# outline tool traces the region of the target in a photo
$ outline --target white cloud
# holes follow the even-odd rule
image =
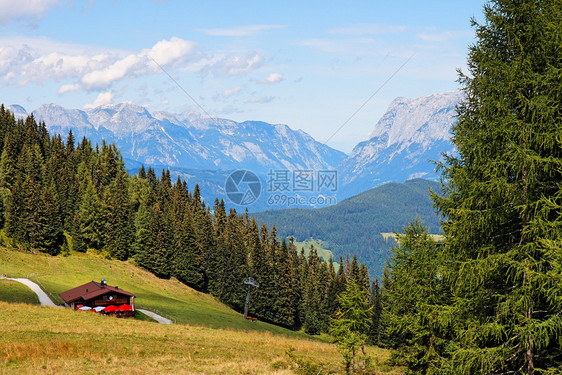
[[[163,40],[155,44],[151,49],[142,51],[156,61],[159,65],[167,65],[176,61],[180,60],[184,57],[192,53],[197,43],[173,37],[169,40]]]
[[[224,36],[231,37],[250,36],[255,35],[264,31],[273,29],[277,29],[287,27],[282,25],[250,25],[246,26],[240,26],[228,28],[197,29],[195,30],[209,36]]]
[[[60,0],[28,0],[24,1],[18,0],[0,0],[0,25],[5,25],[15,21],[22,21],[28,23],[33,23],[45,17],[46,14],[53,8],[60,5]]]
[[[43,83],[47,81],[61,82],[58,92],[59,95],[80,90],[91,91],[105,91],[121,80],[162,73],[160,67],[182,71],[198,73],[204,76],[210,74],[218,77],[243,75],[252,72],[264,63],[264,58],[255,52],[234,55],[219,51],[200,52],[196,50],[197,43],[176,37],[155,43],[152,47],[143,49],[138,52],[112,49],[103,50],[98,48],[81,45],[61,43],[47,38],[28,38],[22,37],[0,38],[0,84],[13,87],[21,87],[31,83]]]
[[[58,93],[60,95],[70,92],[76,91],[80,89],[80,85],[78,84],[67,84],[63,85],[59,88]]]
[[[170,40],[163,40],[156,43],[152,48],[144,50],[137,54],[131,54],[123,58],[116,61],[112,64],[101,69],[93,71],[85,75],[80,82],[83,87],[88,90],[97,90],[106,88],[115,82],[127,77],[135,77],[152,73],[159,71],[154,65],[152,60],[162,67],[173,64],[186,61],[191,55],[197,43],[188,41],[173,36]]]
[[[270,96],[266,96],[268,97],[253,97],[248,100],[248,103],[256,103],[261,104],[268,103],[274,100],[274,97]]]
[[[205,64],[201,66],[201,73],[204,75],[211,73],[217,76],[233,76],[246,74],[260,67],[264,62],[263,57],[256,53],[249,53],[244,56],[235,55],[225,56],[220,56],[222,57],[215,56],[208,58]]]
[[[223,97],[227,98],[238,93],[245,88],[242,86],[237,86],[230,89],[224,90],[223,94]]]
[[[80,80],[81,86],[87,90],[97,90],[107,88],[114,82],[121,79],[135,71],[138,73],[138,69],[145,69],[146,65],[141,56],[137,55],[129,55],[102,69],[95,70],[87,74]]]
[[[400,25],[376,24],[357,24],[346,27],[329,29],[327,32],[331,34],[350,35],[360,36],[363,35],[372,35],[398,33],[402,33],[407,31],[407,27]]]
[[[269,76],[263,79],[258,81],[258,83],[263,84],[274,84],[279,82],[283,80],[284,78],[283,74],[279,73],[271,73]]]
[[[136,53],[121,51],[111,51],[104,53],[88,52],[85,48],[66,45],[54,42],[48,43],[54,50],[47,51],[40,47],[41,40],[30,39],[31,46],[24,44],[8,43],[0,48],[0,75],[4,84],[14,86],[23,86],[32,82],[39,83],[49,80],[61,81],[70,79],[76,82],[66,83],[59,88],[58,93],[62,94],[82,89],[90,91],[106,89],[116,82],[127,77],[134,77],[161,72],[150,58],[154,59],[160,66],[169,66],[185,62],[194,55],[193,51],[197,43],[174,37],[169,40],[160,41],[150,48]]]
[[[31,82],[39,83],[49,80],[59,81],[67,78],[78,77],[92,70],[100,67],[107,63],[108,55],[73,55],[57,52],[51,52],[44,54],[25,44],[17,47],[9,46],[0,47],[0,75],[4,84],[14,86],[23,86]]]
[[[94,101],[93,103],[85,105],[83,109],[90,109],[98,107],[104,105],[111,104],[112,101],[115,95],[114,93],[110,92],[106,92],[104,93],[100,93]]]

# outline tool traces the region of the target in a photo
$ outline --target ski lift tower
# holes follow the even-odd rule
[[[259,288],[259,286],[255,281],[253,277],[249,277],[248,280],[244,280],[244,284],[248,285],[247,297],[246,298],[244,312],[244,319],[246,319],[248,315],[249,306],[250,296],[251,287],[253,286],[257,288]]]

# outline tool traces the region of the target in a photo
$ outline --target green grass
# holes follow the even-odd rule
[[[145,314],[140,311],[136,310],[134,313],[134,318],[138,320],[151,322],[155,322],[157,321]]]
[[[396,233],[392,233],[387,232],[383,233],[380,233],[383,237],[386,240],[391,239],[396,240]],[[430,237],[435,241],[439,242],[443,241],[444,237],[443,235],[435,234],[429,234]]]
[[[120,319],[91,313],[36,306],[14,302],[38,303],[36,297],[24,285],[6,280],[0,281],[0,300],[4,299],[13,303],[0,302],[0,373],[12,374],[57,373],[65,374],[110,372],[134,374],[170,373],[185,374],[203,373],[208,374],[299,374],[285,352],[291,347],[296,348],[296,356],[306,362],[323,365],[323,374],[342,373],[341,356],[328,337],[312,337],[261,322],[250,322],[209,295],[197,292],[175,280],[162,280],[128,262],[109,260],[95,254],[74,254],[68,257],[31,254],[0,248],[0,264],[9,277],[27,277],[40,284],[44,290],[60,303],[58,293],[86,282],[106,278],[110,285],[116,285],[135,294],[137,304],[171,318],[182,324],[166,325],[154,323],[152,319],[137,311],[134,319]],[[389,358],[390,353],[383,349],[369,346],[368,351],[377,365],[377,374],[401,374],[400,369],[380,364]],[[32,302],[25,299],[32,296]]]
[[[341,356],[333,344],[300,337],[289,337],[268,332],[240,331],[184,325],[163,325],[131,319],[121,319],[90,313],[78,313],[70,310],[0,302],[0,374],[90,374],[107,373],[130,374],[158,374],[162,373],[179,374],[298,374],[285,353],[290,347],[294,347],[297,357],[309,363],[324,363],[321,374],[342,373]],[[389,358],[389,351],[369,346],[368,352],[377,364]],[[376,374],[401,374],[400,369],[379,365]]]
[[[105,277],[109,285],[116,286],[134,294],[136,307],[151,310],[181,324],[198,325],[216,328],[265,331],[292,336],[305,336],[300,332],[296,332],[262,322],[251,322],[243,319],[242,315],[232,310],[209,295],[195,291],[176,280],[163,280],[137,267],[133,263],[107,259],[93,253],[82,254],[76,253],[66,257],[60,256],[55,257],[43,254],[31,254],[0,248],[0,261],[2,272],[11,277],[27,277],[40,285],[51,297],[56,304],[63,304],[62,299],[57,294],[93,280],[98,281]]]
[[[15,303],[38,304],[40,303],[35,293],[31,291],[28,287],[16,281],[8,280],[4,279],[0,279],[0,301]]]
[[[326,261],[329,261],[330,257],[334,257],[332,251],[324,247],[325,245],[323,241],[319,239],[310,238],[310,239],[300,242],[295,240],[295,246],[300,254],[301,249],[304,249],[306,255],[308,255],[310,251],[310,247],[312,244],[317,251],[318,255]]]

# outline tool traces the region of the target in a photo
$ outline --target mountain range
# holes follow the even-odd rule
[[[301,130],[292,130],[286,125],[273,124],[257,121],[236,122],[231,120],[206,117],[194,112],[184,112],[180,114],[173,114],[165,112],[150,112],[144,107],[126,103],[115,105],[107,105],[87,110],[67,109],[55,104],[43,105],[32,113],[39,120],[44,120],[50,133],[66,134],[71,128],[77,137],[85,136],[95,141],[104,139],[108,142],[115,142],[124,158],[150,165],[159,165],[195,169],[230,170],[244,168],[260,173],[266,173],[270,169],[323,169],[335,167],[345,158],[345,154],[320,143]]]
[[[387,182],[394,181],[398,182],[416,178],[436,179],[435,166],[433,162],[441,159],[441,153],[454,153],[454,148],[450,141],[450,129],[456,113],[456,106],[463,97],[460,91],[435,94],[415,99],[398,97],[389,106],[386,112],[377,123],[368,140],[360,143],[354,148],[349,156],[343,160],[339,167],[344,196],[351,196],[367,189]]]
[[[36,120],[44,121],[50,133],[66,135],[71,128],[77,140],[85,136],[95,143],[114,142],[120,150],[129,170],[135,172],[141,164],[158,168],[169,168],[173,175],[180,175],[191,187],[197,182],[202,188],[202,196],[208,201],[218,197],[229,201],[225,189],[225,183],[230,172],[241,169],[253,171],[261,181],[261,196],[247,209],[254,211],[280,207],[272,207],[269,172],[277,170],[298,171],[302,170],[323,171],[338,171],[338,187],[329,198],[331,203],[390,181],[400,182],[413,178],[437,179],[431,160],[438,160],[442,152],[453,152],[453,147],[449,140],[449,130],[454,119],[455,107],[462,97],[459,91],[437,94],[415,99],[397,98],[389,106],[367,140],[358,144],[349,155],[318,142],[302,130],[294,130],[286,125],[252,121],[239,122],[206,116],[189,111],[178,114],[158,111],[151,112],[143,107],[126,103],[106,105],[91,109],[67,109],[55,104],[43,105],[32,112]],[[289,191],[293,198],[317,196],[322,192],[314,191]],[[17,118],[30,114],[20,105],[8,106]],[[293,206],[319,207],[307,200]]]

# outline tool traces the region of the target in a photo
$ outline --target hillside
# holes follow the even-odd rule
[[[344,200],[333,206],[313,210],[293,209],[260,212],[253,214],[257,221],[271,226],[275,225],[279,236],[294,236],[298,242],[312,238],[322,240],[325,247],[331,249],[337,262],[339,255],[344,257],[348,254],[357,254],[358,258],[367,265],[373,277],[381,275],[391,247],[395,241],[384,239],[381,233],[399,231],[417,216],[428,228],[431,233],[438,233],[440,229],[438,217],[434,210],[429,194],[429,190],[439,191],[440,184],[429,180],[418,179],[399,183],[390,183],[377,187]]]
[[[179,178],[173,183],[169,171],[162,172],[160,179],[152,168],[140,168],[138,175],[130,176],[125,169],[120,150],[106,143],[94,147],[86,138],[77,143],[70,132],[66,141],[48,133],[45,123],[38,124],[32,116],[19,122],[0,104],[0,143],[1,157],[0,168],[0,226],[2,233],[0,244],[29,251],[53,255],[88,252],[91,248],[103,257],[132,262],[162,279],[174,278],[183,284],[216,297],[219,301],[239,312],[243,311],[247,289],[243,282],[251,275],[260,286],[253,294],[248,314],[260,320],[312,334],[327,332],[337,306],[335,302],[342,288],[335,287],[350,277],[367,279],[367,269],[336,278],[335,269],[325,265],[313,251],[309,257],[300,257],[295,246],[281,242],[274,231],[264,226],[259,227],[249,216],[226,210],[225,204],[217,200],[212,206],[203,204],[198,186],[191,188]],[[48,289],[61,291],[67,288],[66,283],[73,275]],[[26,273],[39,272],[49,278],[52,267],[43,271],[29,267]],[[76,264],[74,272],[83,272],[84,264]],[[95,277],[110,279],[108,271]],[[324,286],[312,289],[305,287],[311,283]],[[324,288],[331,290],[327,297],[323,292]],[[204,309],[195,313],[205,314]]]
[[[37,299],[24,285],[8,280],[0,280],[0,367],[3,373],[34,373],[38,371],[59,374],[91,373],[93,369],[103,368],[105,372],[113,371],[135,374],[167,373],[184,374],[203,373],[207,374],[246,373],[251,374],[264,373],[293,374],[297,364],[285,353],[291,348],[295,348],[295,356],[300,360],[324,369],[323,373],[342,372],[341,357],[334,345],[326,341],[324,337],[313,339],[309,336],[264,323],[246,321],[238,314],[208,295],[197,292],[174,280],[162,280],[128,262],[104,259],[94,254],[74,254],[68,257],[29,254],[0,247],[0,263],[4,272],[11,276],[29,277],[36,282],[55,300],[59,302],[58,292],[85,282],[103,277],[136,295],[137,305],[156,311],[175,320],[177,325],[165,325],[134,319],[119,319],[90,313],[36,306]],[[389,351],[374,347],[366,347],[375,364],[389,359]],[[379,365],[380,374],[400,374],[397,368]]]
[[[298,333],[262,322],[246,322],[241,315],[207,294],[198,292],[175,280],[164,280],[127,262],[106,259],[92,253],[84,254],[77,253],[66,257],[59,256],[55,257],[41,254],[36,255],[0,248],[0,257],[1,271],[11,277],[27,277],[39,284],[47,293],[55,303],[62,304],[63,302],[58,293],[93,280],[107,279],[109,284],[115,285],[136,295],[136,306],[149,309],[172,319],[178,323],[218,328],[265,331],[294,336]],[[16,282],[17,293],[27,299],[18,299],[19,303],[33,301],[33,294],[23,286]],[[7,286],[0,284],[0,300],[7,300],[2,295],[8,295]]]

